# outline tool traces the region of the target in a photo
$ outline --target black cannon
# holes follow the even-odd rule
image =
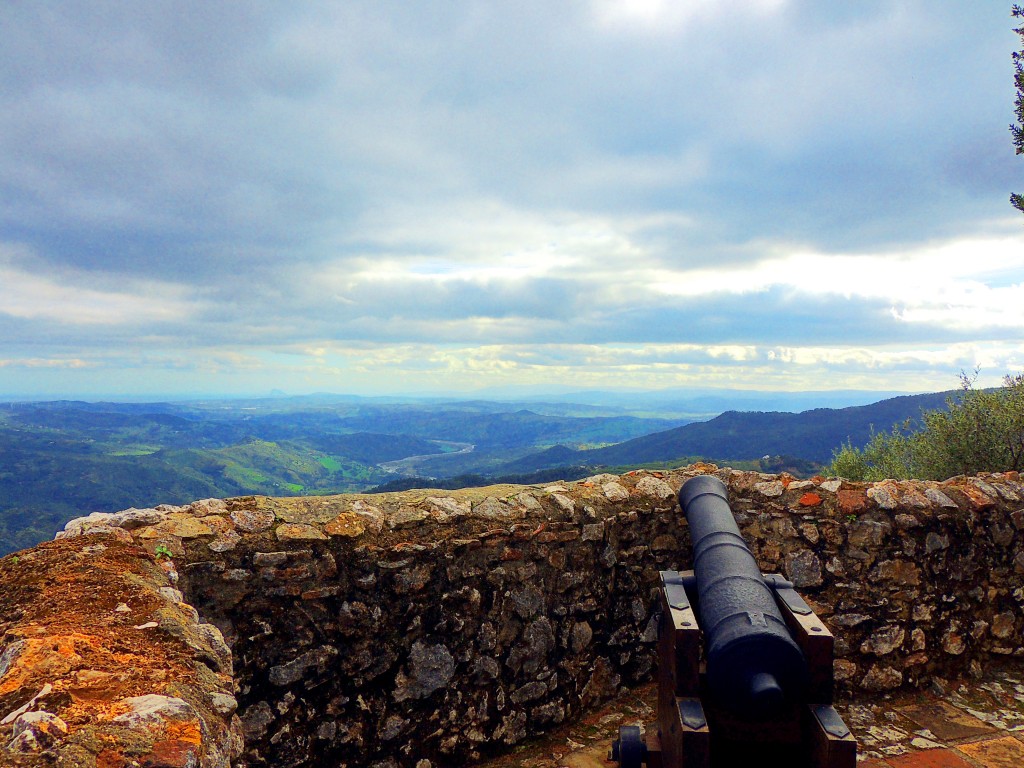
[[[745,765],[796,768],[855,768],[857,744],[833,706],[833,637],[790,583],[778,575],[763,575],[741,535],[729,507],[726,486],[714,476],[702,475],[688,480],[679,491],[679,502],[689,525],[693,548],[693,571],[662,571],[662,619],[659,635],[659,691],[657,728],[648,728],[646,741],[637,726],[622,727],[610,755],[623,768],[722,768]]]

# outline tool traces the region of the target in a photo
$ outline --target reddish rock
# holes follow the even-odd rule
[[[286,523],[279,526],[276,531],[276,535],[279,541],[302,540],[327,540],[328,536],[324,535],[321,531],[313,526],[305,524]]]
[[[150,753],[145,756],[143,764],[144,768],[191,768],[198,764],[198,744],[184,740],[177,739],[155,742]]]
[[[958,745],[958,749],[988,768],[1017,768],[1024,764],[1024,745],[1010,735],[1006,737]]]
[[[822,499],[817,493],[809,492],[802,495],[798,503],[802,506],[807,507],[811,507],[819,505],[822,503]]]
[[[991,508],[996,505],[996,501],[987,495],[974,485],[965,483],[953,486],[949,486],[947,490],[956,493],[966,499],[969,507],[975,511],[979,511]]]
[[[865,510],[868,506],[868,499],[865,491],[848,489],[849,490],[839,490],[837,494],[838,506],[839,512],[844,515],[856,515]]]
[[[96,764],[97,768],[123,768],[128,765],[128,760],[123,754],[115,750],[108,748],[99,753],[96,758]]]
[[[688,468],[699,474],[713,474],[717,472],[719,468],[715,464],[704,462],[697,462]]]
[[[915,586],[920,584],[920,569],[913,563],[901,560],[888,560],[878,564],[872,573],[872,580],[890,581],[903,586]]]
[[[352,513],[342,513],[324,526],[324,532],[330,536],[345,537],[357,537],[361,535],[366,531],[367,527],[366,521],[362,516]]]
[[[932,750],[913,752],[897,757],[891,757],[885,762],[878,764],[895,768],[971,768],[970,764],[961,757],[949,750]],[[859,763],[858,767],[862,768],[870,763]]]
[[[43,544],[0,561],[0,580],[6,597],[15,596],[23,607],[8,624],[0,661],[0,695],[7,703],[38,701],[34,709],[18,716],[0,744],[0,764],[26,766],[59,764],[79,765],[79,756],[91,752],[98,768],[197,766],[210,763],[216,745],[228,743],[229,714],[212,711],[209,694],[229,687],[230,663],[222,664],[193,612],[168,601],[168,574],[139,547],[126,545],[113,536],[88,536]],[[12,736],[53,750],[47,759],[39,753],[20,755],[13,764],[7,741]],[[166,631],[142,629],[159,623]]]

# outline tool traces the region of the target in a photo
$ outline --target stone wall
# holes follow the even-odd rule
[[[231,649],[245,751],[235,764],[251,766],[434,766],[459,764],[541,732],[625,687],[649,679],[653,670],[658,570],[690,567],[689,538],[673,497],[684,479],[700,472],[714,472],[729,485],[733,510],[763,570],[789,576],[837,636],[836,678],[844,692],[880,691],[978,669],[989,653],[1021,655],[1024,595],[1024,488],[1015,474],[925,482],[863,484],[746,473],[700,465],[667,474],[639,472],[537,488],[512,487],[291,499],[245,498],[93,516],[70,523],[65,536],[126,530],[165,568],[203,619],[219,628]]]

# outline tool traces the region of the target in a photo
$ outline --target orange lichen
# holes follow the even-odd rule
[[[120,752],[114,749],[105,749],[97,755],[96,762],[97,768],[124,768],[128,763],[127,758]]]
[[[359,536],[365,532],[367,528],[367,521],[362,517],[353,513],[342,513],[324,526],[324,532],[331,536],[351,537],[355,537]]]
[[[7,673],[0,684],[0,696],[23,687],[32,678],[58,678],[67,674],[74,668],[74,662],[81,662],[81,658],[75,651],[75,640],[88,642],[92,639],[83,636],[71,637],[50,635],[39,638],[27,639],[12,668]]]
[[[8,647],[17,642],[0,683],[0,697],[13,706],[39,697],[38,708],[52,713],[67,725],[67,734],[57,739],[99,751],[95,764],[101,768],[120,768],[142,764],[170,766],[195,764],[205,754],[203,728],[226,729],[228,723],[213,719],[169,720],[144,729],[153,733],[131,743],[123,726],[115,724],[113,732],[104,729],[117,717],[131,709],[124,701],[136,696],[166,695],[169,681],[175,681],[174,696],[182,696],[200,709],[205,700],[193,694],[204,686],[197,678],[193,647],[168,632],[136,629],[157,621],[174,620],[174,607],[160,591],[171,582],[143,549],[102,534],[45,543],[14,558],[0,559],[0,580],[8,603],[25,607],[7,630]],[[148,749],[153,735],[165,742],[160,758],[139,752]],[[183,612],[179,620],[187,624],[189,615]]]
[[[868,500],[865,490],[840,490],[837,495],[840,512],[845,515],[856,514],[868,507]]]
[[[691,469],[702,474],[712,474],[718,470],[717,466],[713,464],[702,462],[698,462],[688,467]]]

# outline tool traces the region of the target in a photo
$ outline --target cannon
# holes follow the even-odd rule
[[[678,492],[679,503],[689,525],[693,551],[693,570],[661,572],[661,619],[658,642],[658,720],[643,737],[639,726],[622,726],[609,758],[624,768],[731,768],[735,766],[794,768],[856,768],[856,741],[833,706],[833,636],[786,579],[777,574],[762,574],[733,517],[725,485],[713,475],[702,475],[689,479]]]

